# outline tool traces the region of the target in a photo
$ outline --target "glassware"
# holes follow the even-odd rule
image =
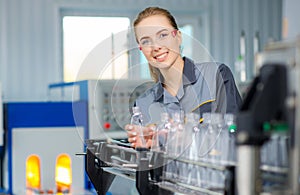
[[[161,120],[159,124],[157,126],[153,135],[152,140],[151,150],[154,151],[164,151],[166,150],[167,138],[169,131],[170,133],[171,128],[171,124],[169,115],[167,112],[163,112],[162,114],[161,112]]]
[[[131,117],[131,122],[129,122],[133,125],[136,125],[138,127],[138,131],[139,137],[141,144],[142,147],[146,147],[146,142],[144,138],[143,128],[144,124],[143,123],[143,117],[139,107],[135,106],[137,107],[133,107],[132,110],[133,113]]]
[[[228,134],[228,150],[225,156],[225,158],[224,160],[230,163],[236,162],[236,146],[235,142],[236,138],[236,118],[234,114],[230,113],[226,113],[224,116],[225,124],[225,130],[227,130]]]

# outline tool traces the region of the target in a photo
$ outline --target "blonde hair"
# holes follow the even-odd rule
[[[164,16],[168,19],[170,23],[173,28],[178,30],[178,27],[175,19],[169,11],[165,9],[158,7],[148,7],[139,13],[134,21],[133,25],[134,29],[141,21],[148,17],[155,15],[160,15]],[[155,81],[153,82],[157,82],[159,79],[160,72],[158,68],[153,67],[149,64],[148,64],[150,72],[151,78]],[[138,42],[137,38],[136,41]]]

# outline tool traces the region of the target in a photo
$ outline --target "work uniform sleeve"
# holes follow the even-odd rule
[[[217,83],[216,90],[216,101],[215,110],[216,112],[227,113],[237,113],[241,104],[242,104],[242,99],[236,86],[234,78],[230,69],[225,64],[221,64],[218,69],[216,77],[217,80],[216,85]]]

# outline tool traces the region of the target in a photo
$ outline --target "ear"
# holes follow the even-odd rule
[[[173,30],[171,33],[174,38],[177,34],[178,30]]]
[[[180,46],[182,43],[182,35],[180,30],[177,30],[176,33],[178,34],[176,34],[179,41]]]

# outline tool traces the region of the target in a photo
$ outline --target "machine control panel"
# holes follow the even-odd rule
[[[134,104],[135,99],[154,84],[152,80],[135,80],[125,79],[113,80],[107,79],[109,80],[87,80],[70,83],[54,84],[49,87],[50,91],[51,99],[57,101],[88,101],[88,113],[87,113],[89,124],[89,139],[105,139],[110,138],[115,139],[124,138],[127,136],[124,130],[124,126],[130,122],[131,112],[131,108]],[[82,111],[73,111],[77,113]]]

